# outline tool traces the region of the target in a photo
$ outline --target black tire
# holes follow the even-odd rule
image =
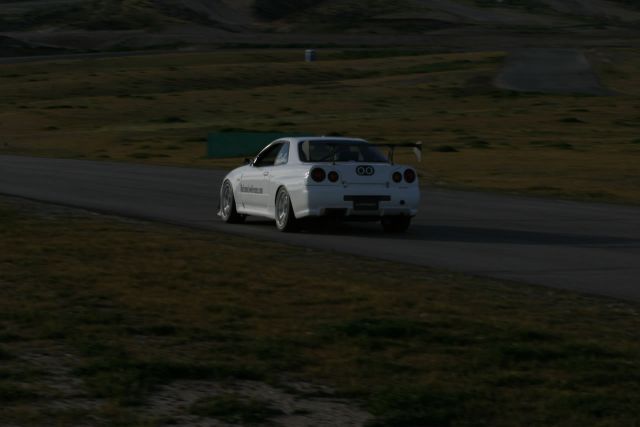
[[[409,227],[411,223],[411,217],[407,216],[388,216],[382,218],[381,224],[384,231],[388,233],[401,233],[406,232]]]
[[[246,216],[242,215],[237,212],[235,199],[232,186],[229,181],[224,181],[220,191],[220,216],[224,222],[231,223],[241,223],[245,221]]]
[[[277,191],[274,206],[274,215],[277,229],[282,232],[293,232],[298,230],[298,222],[293,211],[290,197],[287,191],[283,186]]]

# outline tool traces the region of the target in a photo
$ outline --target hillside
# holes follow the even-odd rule
[[[118,50],[224,44],[294,44],[312,40],[319,44],[383,44],[387,36],[402,37],[406,39],[388,39],[389,44],[400,44],[424,35],[466,35],[474,33],[537,35],[546,36],[551,32],[566,35],[605,35],[612,33],[625,40],[640,29],[640,0],[181,0],[0,0],[0,34],[31,46],[83,50]],[[343,39],[342,36],[368,36],[372,38]],[[12,53],[0,46],[0,55],[6,56]]]
[[[250,2],[246,0],[244,8],[241,2],[227,2],[222,0],[84,0],[0,0],[0,24],[2,31],[18,31],[48,28],[98,30],[137,30],[142,29],[161,30],[169,25],[182,24],[213,26],[237,25],[239,23],[247,24],[250,19]]]

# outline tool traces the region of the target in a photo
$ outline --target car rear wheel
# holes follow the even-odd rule
[[[244,221],[246,216],[242,215],[237,212],[235,200],[232,187],[230,181],[225,181],[221,189],[220,198],[220,215],[223,221],[230,223],[240,223]]]
[[[409,227],[411,222],[411,217],[407,216],[388,216],[382,218],[381,224],[384,231],[390,233],[402,233],[406,231]]]
[[[276,194],[275,207],[275,219],[277,228],[279,231],[288,232],[297,231],[297,221],[294,214],[289,194],[285,188],[280,188]]]

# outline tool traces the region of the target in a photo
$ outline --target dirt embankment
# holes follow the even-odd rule
[[[261,20],[253,11],[253,0],[159,0],[141,3],[104,0],[102,9],[95,10],[78,0],[37,0],[4,2],[0,0],[0,42],[0,57],[23,56],[69,51],[88,52],[115,52],[159,49],[164,50],[211,48],[233,45],[288,46],[426,46],[442,50],[505,50],[526,46],[550,47],[609,46],[637,45],[640,33],[635,22],[640,22],[640,11],[620,3],[603,0],[538,0],[536,8],[519,7],[508,2],[483,3],[458,0],[402,0],[393,8],[372,0],[348,3],[337,0],[327,0],[318,6],[274,21]]]
[[[572,49],[521,49],[511,52],[507,59],[503,68],[495,80],[495,85],[500,88],[510,90],[524,92],[553,93],[568,93],[598,95],[605,95],[613,93],[603,87],[587,58],[580,50]]]
[[[62,48],[57,48],[43,45],[33,44],[10,37],[6,36],[0,35],[0,57],[40,55],[53,54],[59,54],[70,53],[69,50]]]

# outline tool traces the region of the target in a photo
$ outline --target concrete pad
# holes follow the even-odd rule
[[[602,95],[610,95],[614,93],[603,87],[584,54],[580,50],[572,49],[538,49],[519,49],[512,52],[508,55],[504,66],[493,82],[498,88],[522,92],[556,93]]]

